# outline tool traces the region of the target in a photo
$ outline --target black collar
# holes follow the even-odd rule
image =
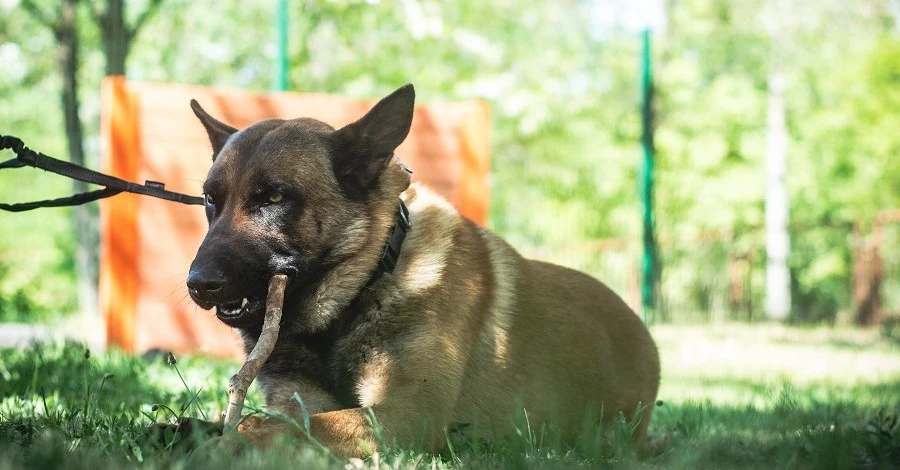
[[[395,223],[391,230],[389,237],[378,265],[366,286],[370,286],[374,284],[382,277],[384,273],[393,273],[400,255],[402,245],[411,226],[408,209],[401,199],[397,213]]]

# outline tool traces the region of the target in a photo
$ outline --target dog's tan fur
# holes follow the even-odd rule
[[[409,176],[396,159],[389,159],[381,170],[370,194],[353,212],[343,207],[333,176],[315,178],[320,203],[332,211],[325,217],[343,220],[334,249],[345,256],[302,300],[303,319],[285,323],[270,362],[258,378],[268,409],[302,420],[301,407],[292,397],[297,391],[308,410],[311,435],[339,455],[357,455],[376,447],[376,439],[367,417],[370,408],[389,441],[436,451],[446,445],[447,429],[457,428],[493,439],[513,431],[513,417],[524,409],[532,427],[555,424],[569,441],[578,434],[590,409],[607,422],[622,412],[630,419],[638,419],[636,441],[643,443],[659,384],[659,358],[654,342],[636,314],[608,287],[581,272],[524,258],[495,234],[465,219],[444,199],[419,184],[410,184]],[[409,206],[412,228],[404,242],[396,269],[372,286],[365,285],[382,252],[386,235],[394,223],[398,196]],[[294,371],[287,366],[317,355],[315,343],[305,339],[332,323],[361,294],[366,305],[329,345],[327,359]],[[297,428],[271,418],[244,428],[240,436],[262,445]],[[309,150],[285,146],[277,152],[281,171],[293,161],[310,160]],[[349,383],[341,393],[318,376],[337,367]],[[223,166],[239,148],[234,145],[225,149],[215,165]],[[248,350],[256,343],[253,334],[242,333]],[[631,416],[642,405],[641,416]],[[348,400],[359,405],[348,409]]]
[[[435,450],[444,445],[445,429],[454,424],[475,424],[479,434],[494,436],[512,431],[513,417],[523,406],[533,427],[543,422],[559,426],[570,440],[580,431],[586,409],[603,410],[607,420],[621,412],[630,415],[639,404],[645,406],[635,439],[643,442],[659,383],[659,365],[656,347],[639,318],[610,289],[584,274],[555,265],[524,259],[495,234],[462,218],[444,199],[416,183],[401,195],[411,211],[412,227],[394,275],[386,278],[376,291],[385,311],[393,309],[394,319],[410,327],[401,339],[373,347],[371,359],[362,364],[357,387],[362,407],[342,411],[329,394],[301,381],[261,382],[269,408],[302,420],[298,404],[291,396],[299,391],[310,413],[311,435],[340,455],[358,455],[361,441],[375,449],[375,437],[367,423],[365,407],[370,407],[389,438]],[[246,431],[246,437],[261,443],[290,428],[280,423],[271,422]]]

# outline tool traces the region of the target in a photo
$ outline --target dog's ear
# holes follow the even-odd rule
[[[415,95],[413,84],[407,84],[381,100],[362,118],[334,132],[334,146],[332,154],[332,163],[335,174],[343,187],[352,195],[360,196],[366,192],[377,179],[396,149],[408,135],[412,123]]]
[[[206,130],[213,149],[213,162],[229,137],[238,130],[210,116],[199,104],[196,100],[192,99],[190,105],[194,113],[204,126]]]

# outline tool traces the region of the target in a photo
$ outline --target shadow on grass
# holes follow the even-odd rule
[[[652,460],[661,465],[682,468],[896,468],[900,465],[900,429],[897,418],[900,413],[900,383],[887,383],[834,390],[835,395],[846,397],[859,396],[880,396],[880,405],[860,404],[850,399],[818,399],[815,387],[798,389],[788,384],[769,391],[764,405],[731,406],[704,402],[689,402],[675,405],[667,404],[655,412],[652,428],[654,439],[653,445],[656,455]]]

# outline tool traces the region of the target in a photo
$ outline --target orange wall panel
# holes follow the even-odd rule
[[[127,193],[101,201],[101,269],[100,284],[101,308],[107,321],[108,344],[137,353],[155,347],[175,351],[237,356],[242,355],[234,332],[189,300],[185,284],[188,268],[208,226],[202,208]],[[146,180],[163,181],[168,189],[198,196],[211,162],[211,149],[204,130],[189,108],[189,99],[196,98],[208,113],[239,129],[264,118],[314,117],[338,128],[361,117],[375,102],[328,95],[292,93],[258,94],[243,90],[214,89],[194,86],[127,82],[123,77],[110,77],[104,82],[102,128],[104,146],[103,171],[140,184]],[[416,107],[411,133],[396,153],[414,172],[412,179],[426,183],[449,199],[466,216],[479,223],[486,222],[488,203],[489,142],[488,137],[489,120],[487,104],[478,102],[436,103]]]

